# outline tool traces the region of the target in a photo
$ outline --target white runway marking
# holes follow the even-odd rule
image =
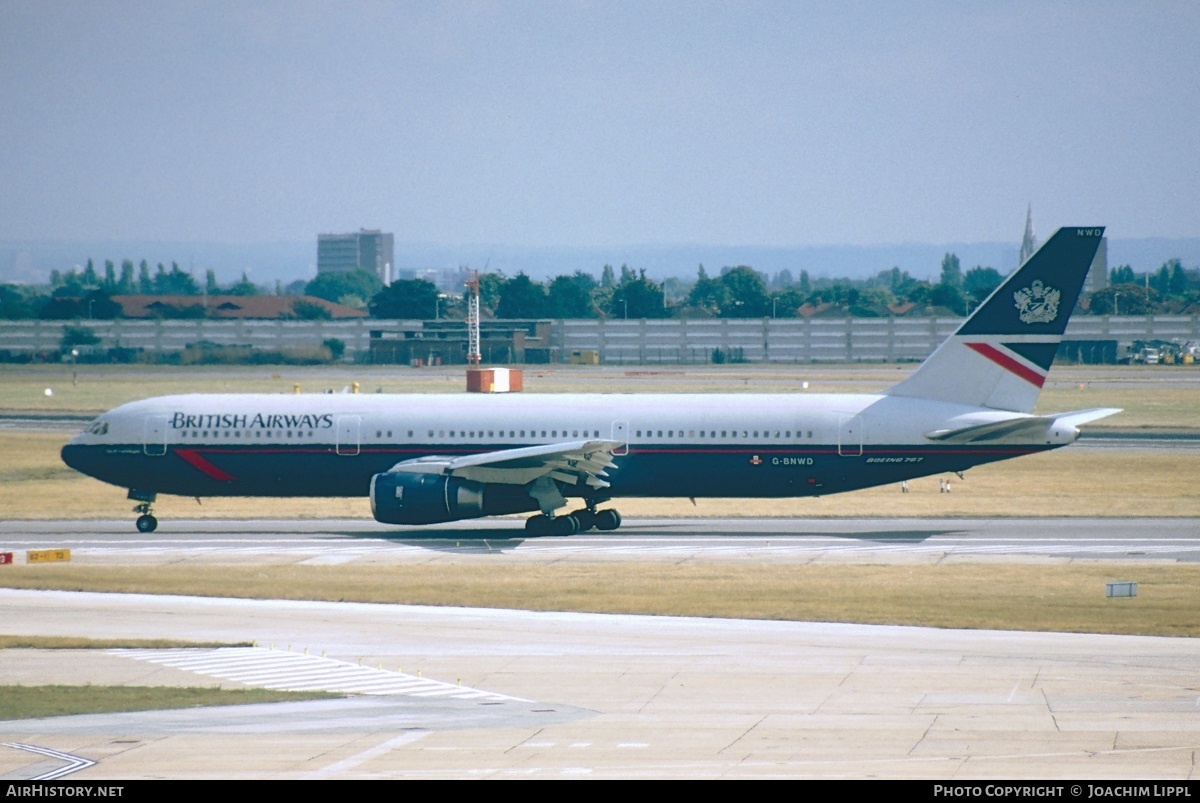
[[[303,776],[302,779],[324,780],[354,769],[372,759],[385,754],[397,748],[416,741],[427,735],[430,731],[414,730],[350,757]]]
[[[449,699],[529,702],[518,698],[332,659],[253,647],[206,648],[154,650],[114,649],[108,653],[261,688],[282,691],[324,691],[336,693],[379,695],[403,695],[415,697],[445,697]]]
[[[28,779],[34,781],[56,780],[70,774],[95,765],[96,761],[38,746],[21,743],[3,742],[3,746],[9,747],[34,753],[65,762],[65,765]]]

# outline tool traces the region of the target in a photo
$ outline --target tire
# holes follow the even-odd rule
[[[539,514],[531,517],[525,521],[525,530],[528,535],[537,537],[538,536],[549,535],[551,520],[544,515]]]
[[[598,511],[595,515],[595,528],[602,531],[609,531],[616,530],[621,524],[622,520],[619,512],[614,509],[606,509]]]
[[[586,509],[574,511],[570,515],[576,518],[579,524],[578,532],[586,532],[592,529],[596,526],[596,514]]]
[[[158,525],[157,519],[153,515],[145,514],[136,519],[136,526],[139,532],[144,533],[150,533],[155,531]]]
[[[558,516],[551,521],[551,534],[558,536],[570,536],[579,532],[580,526],[578,519],[574,515]]]

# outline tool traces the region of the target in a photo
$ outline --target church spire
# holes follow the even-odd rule
[[[1027,219],[1022,243],[1019,256],[1018,265],[1022,265],[1037,249],[1037,240],[1033,230],[1031,204],[1027,207]]]

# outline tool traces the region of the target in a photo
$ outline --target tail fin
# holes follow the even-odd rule
[[[1104,232],[1102,227],[1060,227],[1052,237],[986,299],[949,339],[942,343],[913,374],[888,390],[888,395],[924,398],[1031,414]]]

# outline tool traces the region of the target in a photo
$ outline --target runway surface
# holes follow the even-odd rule
[[[210,685],[340,689],[355,695],[342,700],[0,722],[0,776],[10,779],[66,774],[77,779],[173,778],[618,777],[1192,778],[1200,745],[1200,640],[731,620],[10,590],[0,589],[0,611],[5,633],[257,643],[243,650],[83,651],[11,650],[0,652],[0,682],[32,684]],[[465,554],[513,553],[540,561],[729,559],[759,561],[1005,559],[1033,560],[1194,561],[1200,548],[1191,520],[666,520],[632,520],[614,535],[523,540],[519,521],[488,522],[486,539],[465,540],[463,528],[442,528],[433,540],[366,521],[170,521],[152,538],[132,532],[128,521],[4,522],[0,527],[3,550],[66,546],[78,562],[123,565],[280,559],[316,563],[455,560]]]
[[[7,550],[70,548],[77,558],[126,562],[245,559],[347,563],[357,560],[422,560],[459,554],[516,553],[549,561],[590,555],[643,560],[676,560],[689,557],[795,561],[823,559],[885,561],[940,560],[950,557],[968,557],[1200,561],[1200,530],[1190,518],[1090,519],[1054,518],[964,519],[697,519],[628,519],[615,534],[592,533],[560,538],[526,538],[520,519],[491,519],[423,527],[397,527],[363,519],[309,520],[167,520],[154,535],[138,534],[129,520],[0,521],[0,548]]]

